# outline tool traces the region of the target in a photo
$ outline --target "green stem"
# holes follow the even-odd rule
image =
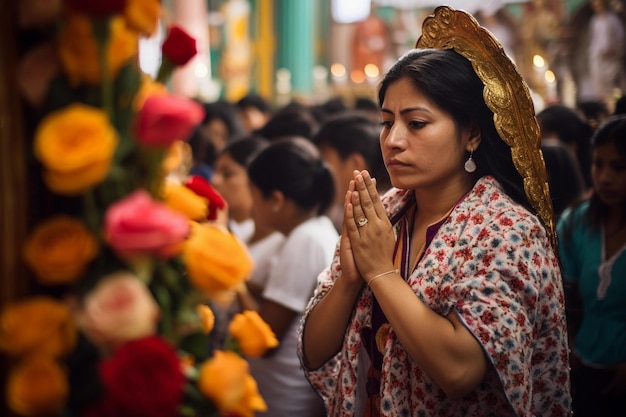
[[[101,93],[102,107],[109,117],[111,124],[115,125],[115,119],[113,101],[113,85],[109,70],[108,54],[108,50],[110,30],[110,19],[109,17],[101,19],[95,19],[93,23],[94,35],[98,42],[100,70],[101,74]]]
[[[94,189],[90,189],[83,193],[83,199],[85,218],[86,222],[88,226],[97,238],[100,239],[100,221],[98,207],[94,191]]]

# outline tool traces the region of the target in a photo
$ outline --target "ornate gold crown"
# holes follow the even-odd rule
[[[500,42],[471,15],[466,12],[446,6],[440,6],[435,9],[434,14],[424,19],[421,36],[415,46],[419,48],[452,49],[469,60],[484,85],[484,97],[487,105],[494,114],[494,123],[498,133],[511,149],[514,165],[523,178],[524,188],[527,197],[543,223],[555,249],[556,247],[552,202],[550,196],[545,165],[540,145],[539,128],[528,86],[519,73],[515,65],[506,54]]]

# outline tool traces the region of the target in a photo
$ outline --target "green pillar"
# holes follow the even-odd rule
[[[317,16],[315,0],[276,0],[277,25],[278,29],[276,38],[277,42],[277,69],[284,68],[290,70],[292,94],[296,96],[301,95],[307,96],[313,92],[313,68],[315,64],[315,17]]]

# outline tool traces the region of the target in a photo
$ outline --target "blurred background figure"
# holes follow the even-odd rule
[[[332,170],[335,180],[335,194],[334,203],[329,214],[339,232],[343,221],[343,211],[345,196],[354,170],[368,170],[377,181],[377,188],[381,195],[391,187],[389,176],[383,160],[379,142],[380,128],[369,116],[355,111],[347,111],[327,120],[313,139],[319,150],[324,160]]]
[[[564,210],[584,198],[587,190],[585,186],[582,173],[575,155],[570,148],[563,143],[555,141],[543,142],[541,146],[546,167],[548,180],[554,213],[555,222],[557,222]]]
[[[566,300],[570,342],[573,352],[570,358],[571,362],[572,400],[574,415],[582,417],[616,417],[626,415],[626,279],[626,179],[626,115],[609,119],[598,128],[593,137],[591,170],[594,190],[590,198],[564,212],[558,224],[559,249],[566,286]]]
[[[316,285],[318,275],[332,259],[338,239],[338,235],[330,219],[323,215],[332,203],[334,196],[334,183],[332,174],[320,157],[315,147],[308,139],[291,137],[276,141],[258,155],[251,163],[248,170],[254,203],[255,221],[284,234],[286,240],[274,257],[265,286],[258,301],[243,287],[237,296],[242,309],[255,309],[270,326],[280,342],[279,346],[263,358],[250,358],[251,372],[258,384],[259,391],[268,405],[268,411],[257,416],[277,416],[321,417],[325,414],[322,402],[305,378],[297,354],[297,326]]]
[[[244,136],[245,132],[243,123],[235,105],[227,100],[218,100],[210,103],[204,103],[205,116],[201,124],[201,127],[204,133],[212,142],[216,152],[220,152],[228,143]]]
[[[284,107],[277,109],[263,127],[254,131],[254,135],[258,135],[271,141],[285,137],[292,136],[299,136],[311,140],[319,128],[319,123],[312,113],[310,108],[302,104],[296,102],[292,102]]]
[[[590,79],[596,99],[606,103],[612,101],[613,89],[617,87],[626,92],[626,83],[624,69],[625,35],[623,22],[611,8],[609,0],[590,0],[593,12],[589,25],[589,37],[588,54]]]
[[[258,94],[250,93],[245,96],[235,103],[235,105],[239,113],[245,131],[249,134],[255,130],[264,126],[271,116],[272,112],[271,106],[265,98]]]
[[[536,116],[539,124],[542,144],[556,141],[564,144],[569,147],[576,156],[586,189],[591,188],[590,165],[590,139],[592,132],[590,125],[573,109],[563,105],[556,104],[547,107],[541,111]]]

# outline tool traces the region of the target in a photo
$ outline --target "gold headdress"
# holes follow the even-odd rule
[[[500,136],[510,147],[514,164],[517,170],[523,178],[525,194],[546,228],[549,237],[556,249],[552,202],[550,196],[545,165],[540,145],[539,128],[528,87],[515,66],[505,53],[501,44],[489,31],[479,25],[476,19],[466,12],[454,9],[448,6],[440,6],[435,9],[434,14],[424,20],[421,37],[417,41],[416,48],[452,49],[469,60],[484,85],[484,100],[494,114],[494,124]]]

